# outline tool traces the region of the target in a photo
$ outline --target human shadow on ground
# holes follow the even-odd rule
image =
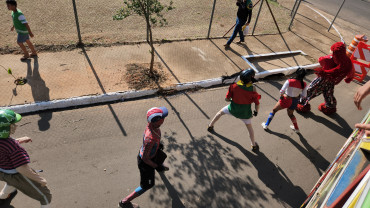
[[[247,157],[251,164],[258,172],[258,177],[269,189],[273,191],[272,197],[287,204],[292,207],[299,207],[301,202],[306,198],[306,195],[302,188],[293,184],[283,170],[272,162],[261,152],[254,154],[246,149],[238,143],[227,138],[223,136],[216,132],[213,132],[213,136],[214,135],[225,142],[235,147]]]
[[[50,99],[50,90],[46,85],[45,81],[42,79],[39,71],[39,67],[38,58],[36,57],[35,56],[34,61],[33,70],[31,65],[31,61],[27,61],[27,83],[30,85],[33,98],[35,102],[49,101]],[[39,130],[41,131],[45,131],[49,129],[50,127],[50,121],[52,118],[52,112],[50,111],[39,113],[40,119],[38,122]]]
[[[14,206],[6,204],[7,205],[0,205],[0,208],[16,208]]]
[[[298,134],[300,139],[300,140],[304,146],[303,148],[298,142],[297,142],[289,136],[281,133],[275,132],[269,129],[265,131],[280,138],[287,140],[308,159],[309,159],[316,169],[320,176],[325,171],[330,164],[330,162],[325,159],[315,148],[313,148],[303,136],[302,134]]]
[[[86,59],[90,67],[90,68],[94,75],[97,81],[99,86],[104,94],[106,94],[106,90],[105,90],[103,85],[92,63],[90,59],[84,46],[82,46],[82,52]],[[108,107],[111,113],[123,135],[123,136],[127,136],[127,133],[122,124],[116,113],[111,104],[107,104]]]
[[[331,130],[337,133],[346,138],[350,136],[353,130],[352,128],[339,114],[335,113],[336,114],[329,116],[334,119],[338,124],[336,124],[322,116],[316,115],[310,111],[310,112],[305,113],[297,112],[298,113],[304,117],[306,118],[310,118],[317,122],[318,123],[320,123],[327,127]],[[315,107],[311,105],[311,109],[313,107]]]

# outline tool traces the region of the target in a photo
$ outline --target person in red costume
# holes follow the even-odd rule
[[[334,89],[335,85],[339,84],[345,77],[345,83],[350,83],[353,79],[354,73],[353,66],[350,59],[346,56],[346,46],[341,42],[337,42],[331,46],[331,55],[324,56],[319,58],[319,62],[321,67],[315,69],[315,73],[317,76],[310,84],[307,93],[307,98],[301,100],[297,107],[297,111],[302,112],[306,112],[310,111],[310,106],[309,101],[321,94],[323,94],[325,102],[320,104],[318,108],[322,112],[327,115],[330,115],[336,113],[336,108],[337,102],[334,96]]]

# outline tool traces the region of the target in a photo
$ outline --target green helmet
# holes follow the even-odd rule
[[[22,119],[21,115],[14,112],[14,111],[7,109],[0,109],[0,139],[3,138],[8,138],[10,133],[10,125],[18,122]]]

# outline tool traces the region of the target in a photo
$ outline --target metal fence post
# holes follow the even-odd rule
[[[299,0],[295,0],[295,2],[291,12],[290,16],[292,16],[296,7],[297,3]]]
[[[343,0],[343,1],[338,11],[331,24],[328,29],[328,33],[329,32],[331,28],[334,23],[334,22],[336,19],[344,4],[346,0]]]
[[[262,0],[261,3],[261,5],[260,5],[258,13],[256,19],[253,29],[252,34],[253,37],[254,33],[258,20],[261,10],[262,6],[264,1]]]
[[[213,18],[216,4],[216,0],[214,0],[213,8],[211,16],[209,28],[207,38],[211,37],[210,36],[210,34]]]
[[[72,0],[74,12],[76,23],[77,30],[79,42],[78,41],[78,45],[82,45],[82,40],[80,30],[78,17],[76,5],[75,0]]]
[[[294,19],[298,10],[302,0],[299,0],[296,10],[294,13],[294,14],[291,20],[290,24],[288,28],[290,30]]]

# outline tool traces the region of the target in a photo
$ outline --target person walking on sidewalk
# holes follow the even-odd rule
[[[119,207],[123,208],[127,208],[138,207],[138,205],[131,202],[132,200],[141,195],[155,185],[155,169],[159,172],[167,171],[170,169],[163,164],[167,156],[163,151],[163,144],[160,143],[161,138],[161,134],[160,127],[163,123],[165,118],[168,114],[168,111],[166,107],[153,107],[147,111],[147,118],[148,124],[144,132],[143,139],[143,143],[138,154],[137,159],[138,167],[140,171],[140,186],[135,189],[132,193],[125,198],[119,202]]]
[[[224,107],[217,113],[208,126],[208,131],[212,133],[214,130],[214,126],[216,122],[220,119],[220,117],[226,114],[231,115],[242,120],[246,126],[248,130],[251,142],[252,150],[254,152],[259,152],[259,145],[255,142],[254,133],[252,125],[251,120],[253,116],[257,116],[259,108],[259,99],[262,97],[256,91],[255,85],[254,87],[252,83],[257,81],[254,79],[255,73],[252,69],[246,69],[240,73],[240,80],[236,83],[231,84],[228,91],[226,95],[226,101],[231,102],[230,104]],[[253,114],[251,104],[255,102],[255,109]]]
[[[21,57],[21,61],[23,61],[27,59],[31,56],[32,57],[37,57],[37,53],[31,41],[30,42],[30,37],[34,38],[34,36],[26,19],[21,10],[17,9],[17,2],[14,0],[6,0],[7,8],[12,11],[11,15],[12,15],[13,22],[13,26],[11,28],[11,32],[15,29],[18,35],[17,39],[17,43],[20,47],[22,50],[24,54],[22,58]],[[32,53],[30,55],[27,50],[24,44],[24,42],[26,42]]]
[[[305,98],[307,95],[307,90],[308,86],[303,80],[306,74],[306,70],[302,68],[298,68],[295,73],[295,77],[287,80],[284,84],[280,91],[280,100],[276,104],[272,111],[269,115],[266,122],[262,122],[262,126],[266,131],[275,114],[280,110],[287,108],[287,112],[293,124],[289,127],[299,134],[299,130],[296,118],[293,114],[296,108],[300,98],[301,97]]]
[[[50,208],[51,196],[50,191],[46,185],[47,181],[32,169],[29,167],[30,159],[28,153],[20,144],[24,143],[33,142],[29,137],[24,137],[16,139],[9,136],[15,133],[17,125],[15,124],[21,120],[21,115],[17,114],[13,111],[8,109],[4,110],[0,110],[0,180],[6,183],[0,193],[0,207],[8,206],[19,190],[26,195],[40,202],[41,204],[41,208]]]
[[[252,14],[253,4],[251,0],[237,0],[236,4],[238,7],[237,17],[236,20],[236,24],[232,35],[225,45],[224,45],[226,49],[230,47],[230,45],[233,41],[239,32],[240,37],[240,41],[238,43],[244,42],[244,35],[242,29],[243,25],[244,25],[248,26],[251,20]]]

